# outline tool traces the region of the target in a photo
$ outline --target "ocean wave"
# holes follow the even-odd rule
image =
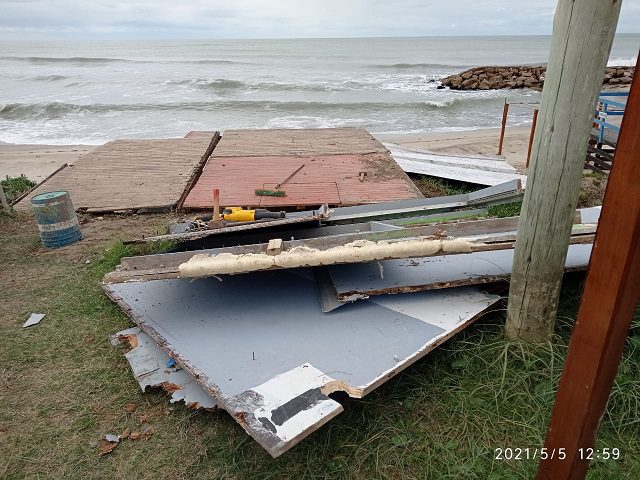
[[[65,80],[69,77],[61,75],[54,74],[52,75],[40,75],[30,78],[30,80],[37,81],[51,82],[56,81]]]
[[[218,79],[194,78],[196,79],[172,80],[168,80],[164,82],[165,85],[185,87],[190,87],[198,89],[209,89],[217,91],[232,90],[274,91],[302,91],[321,92],[343,90],[345,89],[341,87],[332,85],[305,83],[296,84],[292,83],[266,82],[245,82],[238,80],[220,78]]]
[[[145,103],[127,104],[91,104],[85,105],[56,102],[31,104],[27,103],[12,103],[0,105],[0,119],[11,120],[38,119],[47,119],[58,118],[68,115],[113,113],[142,112],[185,111],[209,111],[213,112],[222,110],[251,111],[300,112],[322,112],[341,111],[345,112],[368,111],[404,112],[411,111],[435,111],[449,108],[464,109],[468,108],[471,103],[493,102],[497,101],[499,97],[477,96],[467,96],[459,98],[398,103],[372,102],[318,102],[288,101],[284,102],[272,101],[251,101],[239,100],[204,102]]]
[[[466,67],[464,66],[448,64],[428,63],[396,63],[392,64],[382,64],[368,65],[365,67],[371,67],[385,69],[427,69],[450,69],[452,68],[463,69]]]
[[[60,64],[62,63],[80,65],[101,65],[113,63],[153,64],[247,64],[242,62],[228,60],[212,59],[174,60],[127,59],[123,58],[101,57],[82,57],[78,56],[72,57],[52,57],[30,56],[25,57],[17,56],[0,56],[0,60],[9,61],[22,62],[34,64]]]

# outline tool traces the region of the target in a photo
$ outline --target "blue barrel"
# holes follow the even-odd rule
[[[47,248],[59,248],[73,243],[82,239],[82,235],[77,217],[68,192],[64,191],[57,191],[55,192],[48,192],[32,197],[32,206],[43,246]]]

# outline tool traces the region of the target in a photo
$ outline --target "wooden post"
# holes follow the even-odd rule
[[[0,202],[3,208],[9,211],[11,208],[4,193],[2,185],[0,183]]]
[[[501,128],[498,151],[498,155],[502,155],[504,137],[505,135],[505,131],[507,119],[509,108],[509,102],[508,104],[505,98],[505,102],[503,108],[501,127]]]
[[[217,188],[213,190],[213,203],[214,201],[213,219],[211,219],[215,222],[219,221],[220,217],[220,205],[219,192],[219,188],[218,190]]]
[[[620,10],[621,0],[559,0],[555,15],[550,54],[532,152],[531,164],[519,224],[507,312],[506,332],[508,337],[538,342],[546,341],[553,332],[560,289],[574,212],[576,207],[594,108],[601,86]]]
[[[568,353],[549,427],[545,445],[549,452],[564,448],[567,457],[561,460],[556,456],[540,462],[537,480],[576,480],[585,478],[588,467],[588,449],[593,448],[597,431],[610,393],[636,306],[640,297],[640,188],[640,170],[637,165],[640,148],[640,80],[636,77],[633,82],[616,149],[592,254],[582,302],[571,339]],[[593,453],[593,458],[602,458],[602,453]],[[605,445],[611,449],[617,445]]]
[[[538,109],[534,109],[532,123],[529,140],[527,157],[525,165],[527,169],[529,167],[532,148],[534,135],[535,133],[538,115]]]

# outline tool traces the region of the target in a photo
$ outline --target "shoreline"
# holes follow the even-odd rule
[[[66,163],[72,164],[83,155],[93,150],[98,145],[59,145],[13,144],[0,142],[0,177],[23,175],[39,183]],[[402,133],[372,134],[376,139],[384,143],[392,143],[409,148],[425,149],[438,153],[496,156],[500,128],[483,128],[482,129],[446,132]],[[506,128],[503,156],[507,162],[521,171],[524,167],[528,145],[530,126],[515,126]]]

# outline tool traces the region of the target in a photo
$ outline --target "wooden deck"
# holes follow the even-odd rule
[[[251,156],[316,155],[387,153],[387,149],[364,129],[350,128],[327,128],[323,129],[268,129],[228,130],[224,131],[224,138],[216,149],[214,155],[218,157],[240,156],[244,157]]]
[[[97,148],[80,159],[73,165],[68,166],[46,180],[16,205],[17,209],[29,209],[32,196],[49,191],[65,190],[69,192],[76,209],[96,213],[129,210],[163,211],[175,208],[180,202],[184,192],[195,180],[215,145],[214,138],[218,138],[213,132],[199,133],[179,139],[115,140]]]
[[[354,205],[423,197],[413,183],[393,159],[385,147],[364,130],[348,128],[343,129],[281,130],[241,130],[226,132],[205,167],[200,178],[184,202],[184,209],[207,209],[213,206],[212,190],[219,188],[222,206],[269,207],[303,207],[316,206],[326,203],[333,206],[342,205]],[[261,197],[255,195],[255,189],[272,189],[304,163],[303,168],[279,189],[287,192],[285,197]]]

